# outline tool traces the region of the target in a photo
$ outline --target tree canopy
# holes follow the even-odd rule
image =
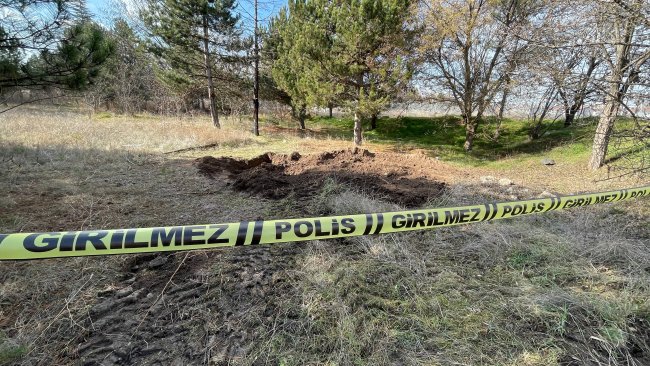
[[[141,14],[151,36],[151,50],[166,62],[160,69],[163,79],[172,84],[190,84],[196,80],[204,80],[207,87],[213,125],[219,127],[214,80],[229,80],[230,76],[224,64],[232,57],[232,52],[240,43],[237,26],[238,18],[234,13],[235,0],[148,0],[148,6]],[[216,67],[215,62],[219,63],[220,67]]]
[[[354,116],[354,141],[357,145],[362,143],[362,119],[388,107],[389,95],[407,85],[412,75],[408,57],[414,39],[413,34],[405,25],[408,18],[411,4],[410,0],[346,0],[333,2],[325,0],[293,0],[279,14],[274,24],[280,40],[278,44],[278,59],[273,68],[273,74],[279,86],[291,96],[295,103],[301,103],[308,106],[326,106],[333,102],[345,108],[348,113]]]
[[[107,39],[103,28],[85,18],[82,13],[78,18],[79,8],[75,2],[60,0],[49,1],[45,0],[1,0],[0,6],[3,10],[3,16],[0,20],[0,95],[10,92],[24,89],[55,88],[63,90],[79,90],[88,85],[99,73],[98,67],[114,53],[114,44]]]

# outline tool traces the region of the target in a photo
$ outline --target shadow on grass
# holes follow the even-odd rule
[[[509,119],[503,119],[499,140],[493,138],[497,117],[488,117],[481,121],[472,153],[467,153],[463,148],[465,140],[465,129],[458,116],[444,116],[442,117],[407,117],[393,118],[383,117],[378,119],[376,129],[370,130],[370,121],[364,121],[364,138],[367,143],[386,146],[396,151],[406,151],[416,149],[428,150],[430,155],[440,156],[443,160],[476,166],[483,166],[490,162],[509,157],[520,157],[544,155],[556,148],[577,143],[583,145],[591,142],[595,126],[594,119],[577,120],[572,127],[564,128],[563,121],[549,122],[544,129],[545,133],[539,139],[531,140],[528,136],[529,122]],[[308,122],[308,126],[312,126],[315,132],[311,136],[315,138],[332,137],[346,139],[352,139],[353,120],[344,118],[317,117]],[[585,150],[570,148],[568,153],[583,156]]]

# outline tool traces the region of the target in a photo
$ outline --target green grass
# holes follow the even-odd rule
[[[477,166],[500,167],[500,160],[506,157],[514,158],[518,160],[536,159],[542,157],[561,158],[565,161],[575,161],[585,159],[589,153],[597,120],[592,118],[579,120],[572,127],[564,128],[563,121],[548,122],[543,130],[548,132],[538,139],[532,140],[528,137],[529,121],[521,120],[503,119],[500,139],[496,140],[492,138],[497,120],[492,116],[480,122],[473,153],[464,152],[465,131],[458,116],[445,116],[443,117],[411,117],[391,118],[385,117],[378,119],[376,130],[370,130],[369,122],[364,123],[364,137],[367,143],[394,147],[399,150],[424,149],[431,151],[432,155],[439,156],[445,161],[463,165]],[[343,118],[317,117],[307,123],[307,127],[317,129],[332,137],[352,139],[353,120]]]
[[[27,349],[23,344],[19,346],[15,346],[11,347],[5,346],[0,349],[0,365],[3,365],[11,363],[17,360],[26,353]]]

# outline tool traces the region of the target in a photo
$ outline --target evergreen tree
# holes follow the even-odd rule
[[[291,116],[298,122],[301,129],[306,129],[305,120],[307,116],[307,109],[309,104],[314,104],[316,99],[309,95],[309,90],[305,87],[312,81],[307,74],[308,70],[307,65],[309,59],[300,54],[290,54],[286,51],[292,48],[292,38],[283,36],[281,32],[287,29],[289,20],[287,10],[283,7],[277,17],[270,20],[268,28],[264,31],[264,45],[263,49],[265,56],[263,69],[266,71],[263,86],[266,98],[278,101],[291,107]]]
[[[79,23],[83,23],[92,21],[92,15],[88,8],[87,1],[85,0],[70,0],[70,6],[71,12],[75,20]]]
[[[133,115],[140,110],[146,101],[150,99],[151,86],[154,82],[154,71],[150,56],[146,51],[146,44],[134,32],[132,27],[123,19],[118,18],[113,21],[113,25],[109,34],[116,46],[116,54],[102,68],[105,88],[104,92],[107,99],[114,102],[119,112]]]
[[[13,16],[0,18],[0,94],[27,89],[55,88],[66,91],[84,89],[99,73],[99,67],[114,53],[114,45],[106,39],[104,30],[92,22],[76,22],[73,3],[63,0],[0,0],[0,8],[7,10]],[[1,113],[11,108],[5,108]]]
[[[412,69],[405,56],[409,55],[413,46],[414,34],[408,27],[411,0],[291,0],[288,5],[275,20],[282,43],[278,47],[279,56],[273,74],[279,84],[293,98],[303,101],[307,105],[327,106],[333,104],[343,107],[354,117],[354,143],[359,146],[362,142],[362,118],[375,115],[387,108],[390,98],[397,91],[407,86],[412,74]]]
[[[214,80],[225,79],[229,78],[225,72],[220,73],[215,66],[215,62],[224,62],[230,59],[229,55],[239,44],[239,36],[236,26],[239,18],[233,15],[235,0],[148,0],[148,9],[142,15],[144,22],[156,42],[152,46],[151,50],[166,61],[168,68],[162,70],[162,79],[168,83],[180,85],[190,85],[194,81],[201,78],[207,86],[213,126],[220,128],[217,109]],[[217,60],[211,60],[214,55]]]

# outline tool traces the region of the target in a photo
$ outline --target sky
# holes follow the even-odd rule
[[[279,11],[282,6],[286,4],[286,0],[259,0],[258,5],[258,18],[261,24],[265,24],[269,19]],[[250,26],[252,30],[253,23],[254,5],[253,0],[238,0],[237,12],[240,14],[242,23],[243,21],[247,27]],[[87,0],[87,4],[89,11],[101,18],[103,9],[107,8],[109,0]],[[131,0],[121,0],[127,3]]]

